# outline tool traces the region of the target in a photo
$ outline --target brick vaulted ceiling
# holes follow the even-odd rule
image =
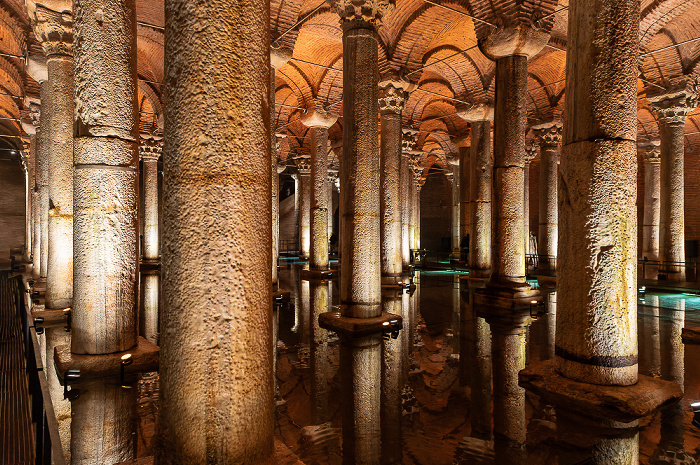
[[[520,22],[551,31],[550,44],[529,61],[528,116],[532,124],[562,117],[564,99],[568,0],[397,0],[395,9],[385,17],[379,32],[380,77],[400,75],[418,85],[410,95],[403,113],[404,126],[420,130],[418,145],[424,151],[424,158],[441,160],[457,151],[453,141],[468,135],[469,125],[455,113],[460,102],[477,102],[493,100],[495,63],[481,53],[477,39],[488,33],[490,25],[507,25]],[[337,15],[326,2],[319,0],[270,0],[270,27],[273,46],[293,50],[293,59],[276,73],[275,89],[277,106],[275,126],[288,136],[281,143],[282,160],[308,152],[307,128],[297,121],[303,109],[319,103],[342,111],[342,72],[343,64],[341,34]],[[659,130],[645,98],[647,89],[667,86],[680,79],[700,75],[700,39],[700,16],[700,0],[642,0],[640,29],[639,138],[656,138]],[[26,136],[18,119],[30,121],[28,100],[39,96],[39,86],[26,71],[24,57],[43,53],[31,29],[24,0],[0,0],[0,119],[2,136]],[[165,23],[162,0],[137,0],[138,30],[138,59],[140,126],[143,133],[162,133],[163,30]],[[686,143],[700,155],[700,110],[696,108],[686,122]],[[71,6],[67,0],[34,1],[59,12]],[[336,148],[342,136],[342,116],[329,132]]]

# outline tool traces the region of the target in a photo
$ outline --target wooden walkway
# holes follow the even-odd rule
[[[0,274],[0,465],[28,465],[34,463],[35,451],[28,388],[28,379],[26,368],[21,321],[17,309],[17,301],[23,297],[18,278],[9,278],[9,273],[3,270]]]

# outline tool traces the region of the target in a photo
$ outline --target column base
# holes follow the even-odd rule
[[[161,263],[159,259],[142,259],[140,262],[140,272],[145,273],[159,271],[161,267]]]
[[[108,354],[94,355],[72,354],[69,345],[55,346],[54,359],[57,374],[62,384],[64,374],[69,370],[79,370],[81,380],[102,378],[119,377],[122,369],[121,357],[127,354],[131,354],[132,363],[124,367],[124,374],[131,374],[141,372],[157,371],[159,366],[159,347],[139,335],[136,347],[125,351]]]
[[[477,290],[474,294],[474,306],[483,308],[486,313],[492,313],[495,311],[504,311],[527,308],[540,304],[542,300],[542,296],[539,290],[533,289],[525,283],[519,286],[504,286],[494,285],[489,282],[482,288]]]
[[[561,375],[556,369],[556,358],[530,365],[519,373],[519,385],[539,396],[547,403],[584,416],[629,423],[652,413],[664,404],[682,397],[683,393],[677,383],[640,375],[636,384],[628,386],[615,386],[595,385],[572,380]]]
[[[382,289],[405,289],[415,285],[411,281],[410,272],[406,273],[402,273],[401,275],[395,275],[389,276],[381,275],[381,285]]]
[[[47,309],[43,307],[38,307],[36,310],[32,308],[31,313],[32,319],[43,318],[43,322],[34,324],[37,327],[50,327],[54,326],[67,325],[69,311],[65,311],[64,309]]]
[[[301,279],[306,280],[327,280],[337,278],[339,274],[339,270],[334,270],[328,269],[324,270],[306,269],[306,268],[301,270]]]
[[[403,320],[401,316],[384,312],[379,316],[372,318],[355,318],[342,316],[339,312],[326,312],[320,314],[318,319],[320,327],[335,332],[340,336],[350,339],[354,339],[374,334],[390,332],[403,329]]]
[[[539,282],[540,287],[556,287],[556,283],[557,281],[556,276],[552,276],[538,275],[537,278],[538,284]]]

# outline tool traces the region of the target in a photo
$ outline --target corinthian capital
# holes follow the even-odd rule
[[[537,144],[533,143],[527,143],[525,146],[525,155],[524,160],[525,164],[529,164],[536,158],[537,154]]]
[[[556,147],[561,145],[562,137],[562,123],[557,121],[549,122],[533,126],[533,132],[540,146],[545,147]]]
[[[402,155],[403,155],[408,157],[415,149],[418,137],[418,131],[411,129],[402,129]]]
[[[73,56],[73,17],[69,11],[57,12],[48,9],[41,5],[28,1],[27,4],[27,9],[36,38],[42,44],[43,50],[46,56],[58,55]]]
[[[331,6],[337,10],[343,29],[352,29],[358,27],[366,27],[369,25],[377,30],[381,24],[383,17],[395,8],[395,0],[331,0]]]
[[[401,113],[408,98],[408,92],[410,84],[404,81],[398,80],[387,80],[379,82],[379,93],[378,97],[379,109],[381,114],[397,114]]]
[[[700,91],[700,84],[697,79],[693,80],[683,81],[662,93],[654,95],[648,95],[651,110],[655,113],[660,122],[668,124],[684,124],[687,114],[697,107],[698,103],[698,95]]]
[[[643,155],[645,162],[657,164],[660,163],[660,140],[651,140],[651,141],[640,143],[638,146],[640,151]]]
[[[146,161],[157,161],[160,157],[162,153],[163,142],[162,139],[150,138],[140,138],[139,151],[139,155],[141,160]]]
[[[298,171],[300,175],[310,175],[311,171],[311,161],[309,157],[301,157],[296,159],[296,164]]]

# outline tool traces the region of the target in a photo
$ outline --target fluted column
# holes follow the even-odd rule
[[[651,260],[659,260],[659,240],[660,226],[660,151],[659,147],[660,141],[651,141],[648,145],[640,148],[643,152],[645,178],[643,228],[643,236],[642,257]]]
[[[638,0],[603,1],[582,0],[571,3],[569,10],[569,51],[566,67],[566,106],[564,115],[563,144],[559,176],[559,236],[562,247],[558,252],[558,298],[555,352],[559,371],[565,377],[587,383],[607,385],[632,385],[638,380],[637,341],[637,213],[636,206],[637,168],[636,164],[638,44],[640,6]],[[614,27],[617,34],[607,34]]]
[[[314,270],[327,270],[329,266],[328,233],[328,213],[330,200],[328,194],[328,154],[329,150],[328,135],[328,129],[336,122],[338,114],[333,112],[325,111],[319,102],[315,109],[306,113],[301,119],[304,124],[310,128],[309,132],[311,139],[310,177],[309,216],[309,269]],[[305,218],[306,212],[304,210],[302,218]],[[303,180],[304,173],[300,172]],[[305,233],[305,229],[301,230]]]
[[[159,249],[159,210],[158,187],[158,159],[160,158],[162,150],[162,142],[153,138],[147,139],[142,138],[139,149],[139,154],[143,164],[143,170],[142,174],[143,186],[144,211],[143,216],[144,223],[143,258],[149,260],[157,260],[160,254]]]
[[[660,149],[661,166],[660,171],[661,184],[660,199],[660,257],[662,262],[685,262],[684,187],[684,132],[686,117],[698,104],[699,83],[695,82],[682,82],[661,95],[649,96],[650,106],[657,117],[661,144]],[[685,281],[685,267],[671,265],[665,267],[669,273],[677,274],[679,281]]]
[[[296,194],[299,200],[298,218],[299,258],[307,259],[310,255],[311,241],[311,165],[310,158],[297,158],[296,163],[298,171],[296,187],[297,187]]]
[[[44,114],[48,121],[44,138],[48,169],[47,175],[48,197],[48,231],[45,305],[47,309],[59,309],[71,307],[73,302],[73,29],[73,19],[69,13],[57,14],[41,6],[32,5],[28,9],[37,39],[41,42],[46,57],[48,80],[48,86],[44,102]]]
[[[492,197],[493,165],[491,133],[491,124],[489,120],[479,120],[471,122],[471,135],[472,141],[471,146],[470,163],[470,230],[469,259],[470,277],[490,277],[492,266]]]
[[[540,163],[539,219],[538,246],[538,254],[556,258],[558,245],[558,178],[560,154],[561,150],[562,124],[558,122],[550,122],[534,126],[533,130],[539,142],[541,158]],[[555,261],[544,259],[539,261],[540,265],[544,270],[553,271],[556,266]]]
[[[379,108],[381,125],[380,176],[380,232],[381,276],[382,284],[389,285],[395,284],[401,281],[402,265],[402,231],[400,170],[402,147],[402,110],[408,95],[404,89],[405,83],[400,81],[383,81],[379,88]]]
[[[536,156],[536,151],[531,150],[531,146],[525,146],[524,167],[524,223],[523,234],[524,250],[526,255],[530,253],[529,248],[530,218],[530,169],[531,163]]]
[[[399,172],[401,191],[401,245],[402,265],[405,270],[410,266],[410,251],[411,247],[410,238],[410,222],[411,200],[410,194],[412,177],[411,168],[411,154],[415,147],[418,132],[411,129],[403,129],[400,174]]]
[[[268,4],[259,0],[214,0],[203,3],[193,0],[165,0],[165,16],[169,20],[165,33],[165,114],[163,240],[166,245],[162,261],[164,306],[161,316],[160,381],[161,393],[155,464],[207,463],[268,464],[273,450],[273,383],[271,273],[271,198],[270,137],[267,119],[270,80]],[[207,244],[206,253],[202,253],[202,244]]]

